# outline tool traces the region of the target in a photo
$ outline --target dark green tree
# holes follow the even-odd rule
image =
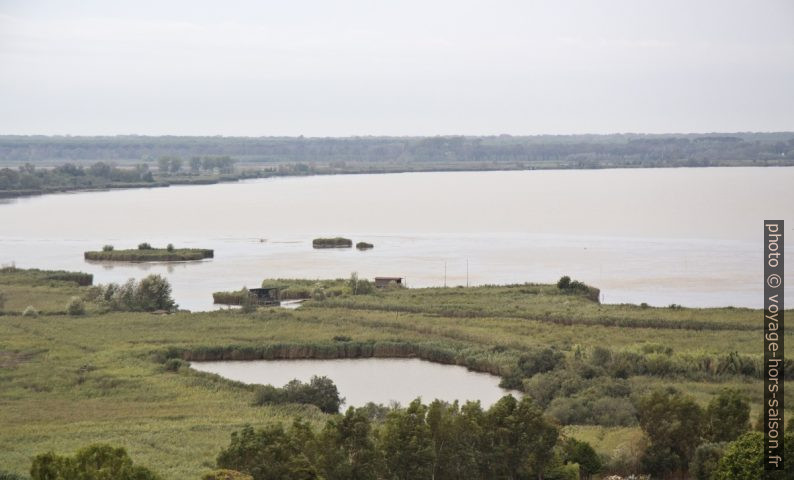
[[[557,428],[543,417],[542,411],[529,397],[525,397],[519,402],[511,394],[502,398],[488,410],[484,429],[492,448],[490,452],[490,476],[513,480],[534,474],[542,480],[545,467],[552,457],[552,452],[559,434]]]
[[[373,441],[371,423],[365,411],[350,407],[343,416],[335,417],[328,421],[318,437],[317,444],[317,459],[318,469],[325,480],[374,480],[381,477],[385,466],[383,457]]]
[[[570,438],[563,445],[563,461],[566,463],[578,463],[580,472],[580,478],[587,480],[591,478],[594,474],[598,473],[603,469],[603,465],[601,459],[589,443]]]
[[[135,291],[135,302],[139,310],[147,311],[164,310],[172,310],[177,307],[171,296],[171,287],[168,281],[163,277],[157,274],[152,274],[140,280]]]
[[[717,396],[712,399],[706,409],[705,437],[712,442],[731,442],[750,429],[750,407],[748,399],[737,390],[725,389]]]
[[[319,478],[314,468],[302,449],[301,441],[297,435],[292,435],[279,424],[255,431],[252,427],[246,426],[239,432],[232,433],[230,445],[220,453],[217,459],[218,468],[234,470],[251,475],[256,480],[313,480]]]
[[[718,465],[727,444],[723,442],[721,443],[705,443],[698,446],[694,453],[693,458],[690,464],[690,474],[696,480],[710,480]]]
[[[425,420],[427,409],[417,398],[405,409],[401,409],[390,412],[384,425],[381,437],[381,448],[383,449],[387,466],[392,476],[397,480],[410,480],[428,478],[432,476],[434,458],[435,458],[430,429]]]
[[[784,453],[785,461],[783,470],[774,472],[764,472],[764,434],[759,432],[748,432],[726,446],[724,452],[713,475],[711,480],[755,480],[760,479],[781,480],[794,478],[794,463],[788,459],[794,458],[794,435],[786,434],[784,438]]]
[[[636,407],[639,423],[651,443],[641,460],[644,470],[654,475],[663,476],[677,471],[686,472],[695,450],[702,440],[703,428],[703,411],[692,398],[673,390],[656,390],[650,394],[640,398]]]

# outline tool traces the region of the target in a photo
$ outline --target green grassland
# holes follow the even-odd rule
[[[229,434],[246,424],[261,425],[303,417],[318,426],[328,417],[315,407],[301,405],[253,406],[253,388],[186,368],[170,371],[163,364],[170,357],[189,359],[321,358],[368,356],[413,356],[507,376],[523,353],[551,346],[568,358],[589,356],[599,346],[618,354],[632,354],[656,367],[649,373],[628,376],[633,391],[642,393],[658,386],[676,386],[704,405],[725,386],[741,390],[751,399],[754,419],[762,401],[762,383],[757,375],[738,374],[719,365],[733,365],[737,357],[756,366],[762,357],[761,311],[746,309],[643,308],[631,305],[600,305],[583,295],[563,293],[553,285],[524,285],[465,288],[386,289],[365,295],[343,293],[343,280],[327,283],[341,294],[312,296],[300,309],[261,308],[252,313],[225,311],[163,315],[125,312],[101,313],[89,306],[86,316],[65,315],[67,299],[88,289],[71,281],[48,278],[49,273],[7,269],[0,272],[0,290],[7,298],[0,320],[0,466],[8,470],[26,474],[33,455],[50,450],[67,455],[90,443],[103,442],[125,447],[137,464],[146,465],[169,479],[196,479],[213,467],[216,456],[229,442]],[[567,425],[563,433],[592,443],[598,452],[613,458],[630,457],[643,435],[638,426]],[[36,317],[22,317],[20,311],[30,304],[43,313]],[[300,288],[323,289],[323,283],[304,281]]]

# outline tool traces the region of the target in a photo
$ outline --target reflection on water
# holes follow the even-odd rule
[[[97,282],[121,282],[156,272],[169,277],[179,306],[194,310],[213,309],[211,292],[258,286],[264,278],[340,278],[356,271],[361,277],[404,276],[409,287],[436,286],[449,285],[537,282],[552,282],[565,274],[600,287],[606,303],[760,306],[762,265],[759,230],[763,218],[791,218],[794,213],[794,168],[713,168],[562,171],[437,173],[335,176],[271,179],[229,184],[76,193],[29,198],[0,206],[0,263],[16,262],[17,266],[88,271],[94,274]],[[82,253],[109,244],[128,249],[145,240],[153,244],[215,249],[215,258],[196,262],[143,264],[87,263]],[[376,244],[374,250],[336,249],[312,250],[311,238],[338,235]],[[777,198],[776,205],[768,205],[767,198]]]
[[[314,375],[330,377],[336,385],[341,395],[346,399],[345,405],[359,407],[371,402],[387,405],[394,401],[406,405],[419,396],[426,404],[437,398],[449,402],[456,401],[479,400],[486,409],[507,393],[518,394],[498,387],[500,378],[492,375],[468,371],[465,367],[438,364],[416,359],[395,359],[369,358],[364,359],[312,360],[232,361],[208,362],[192,362],[190,366],[200,371],[214,373],[230,379],[250,384],[269,384],[280,387],[294,379],[306,382]]]

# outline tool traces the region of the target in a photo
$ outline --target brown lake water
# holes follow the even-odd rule
[[[258,286],[264,278],[338,278],[357,271],[361,277],[404,276],[409,287],[438,286],[447,285],[553,282],[565,274],[599,287],[605,303],[681,304],[687,306],[760,306],[762,293],[762,221],[766,218],[787,218],[788,245],[794,237],[794,167],[746,168],[640,169],[425,173],[277,178],[216,185],[69,193],[12,200],[0,204],[0,264],[85,271],[95,274],[95,282],[119,282],[153,273],[165,274],[172,282],[175,298],[182,308],[204,310],[213,308],[211,292]],[[85,262],[82,253],[108,244],[131,249],[144,240],[158,246],[215,248],[215,259],[175,264],[114,264]],[[314,237],[339,235],[376,244],[374,250],[312,250],[311,241]]]
[[[191,367],[202,372],[214,373],[229,379],[250,384],[269,384],[280,387],[294,379],[308,382],[313,375],[325,376],[333,380],[345,401],[345,406],[359,407],[371,402],[387,405],[395,401],[404,406],[419,396],[426,403],[438,399],[450,402],[458,400],[462,403],[468,400],[479,400],[485,409],[489,407],[503,396],[511,392],[515,396],[521,395],[498,387],[500,377],[487,374],[469,371],[465,367],[439,364],[417,359],[366,358],[361,359],[305,360],[231,361],[203,362],[191,362]]]

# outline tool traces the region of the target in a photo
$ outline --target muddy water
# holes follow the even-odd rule
[[[760,306],[761,294],[761,223],[764,218],[788,218],[788,244],[794,236],[794,168],[708,168],[699,169],[651,169],[427,173],[330,176],[258,180],[232,184],[60,194],[14,200],[0,204],[0,265],[15,262],[17,266],[79,270],[95,273],[96,282],[119,281],[158,272],[170,278],[180,307],[196,310],[212,309],[211,291],[258,286],[263,278],[344,278],[355,270],[361,277],[404,276],[409,287],[522,282],[551,282],[565,274],[602,288],[604,303],[645,302],[654,305],[680,304],[692,306]],[[108,243],[126,249],[143,242],[215,249],[215,259],[175,264],[118,264],[86,263],[81,253]],[[372,251],[311,249],[311,238],[342,235],[376,244]]]

